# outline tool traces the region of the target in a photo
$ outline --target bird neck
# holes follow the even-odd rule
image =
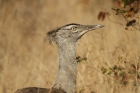
[[[68,93],[74,93],[76,90],[76,82],[77,72],[77,68],[76,53],[76,43],[72,44],[68,42],[63,44],[58,44],[59,56],[59,69],[58,73],[54,86],[54,88],[58,88],[57,89],[61,88]]]

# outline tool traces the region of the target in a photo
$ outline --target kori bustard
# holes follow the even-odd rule
[[[59,53],[59,70],[54,84],[52,88],[53,89],[40,88],[34,87],[30,87],[17,90],[15,93],[75,93],[76,89],[76,85],[77,69],[76,52],[76,48],[77,42],[83,35],[89,31],[90,31],[103,27],[103,25],[84,25],[72,23],[73,24],[68,24],[53,30],[47,33],[49,41],[51,42],[53,41],[57,44]]]

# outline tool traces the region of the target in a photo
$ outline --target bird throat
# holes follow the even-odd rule
[[[72,44],[71,44],[67,42],[67,43],[60,45],[62,44],[58,44],[59,56],[59,69],[58,74],[53,87],[54,88],[61,89],[59,88],[64,89],[65,92],[66,90],[66,93],[74,93],[76,90],[76,82],[77,72],[77,68],[76,53],[76,43]]]

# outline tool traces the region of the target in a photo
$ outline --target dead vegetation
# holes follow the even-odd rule
[[[79,63],[78,76],[77,87],[77,91],[81,93],[139,93],[140,91],[139,85],[133,85],[134,81],[132,80],[128,86],[123,86],[113,80],[107,76],[103,74],[100,70],[102,66],[107,67],[111,67],[118,63],[118,57],[127,57],[128,61],[135,62],[139,56],[140,50],[140,32],[134,29],[125,31],[125,20],[120,17],[115,15],[113,10],[111,10],[112,2],[106,2],[102,0],[84,0],[78,1],[72,0],[68,1],[62,0],[19,0],[0,0],[0,93],[14,93],[17,89],[29,87],[34,87],[51,88],[55,79],[57,71],[58,63],[58,59],[57,48],[55,44],[51,46],[48,42],[44,42],[45,37],[45,33],[51,30],[55,27],[58,27],[65,24],[70,23],[92,24],[96,24],[100,23],[105,25],[104,29],[96,31],[94,33],[90,33],[90,32],[83,37],[80,42],[77,49],[77,56],[86,57],[87,60]],[[111,14],[110,19],[116,22],[120,22],[122,24],[117,24],[109,20],[99,21],[97,17],[99,11],[109,11]],[[118,64],[123,65],[123,62]],[[136,14],[137,17],[139,14]]]

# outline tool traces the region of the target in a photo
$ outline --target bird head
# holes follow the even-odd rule
[[[52,41],[50,42],[55,41],[57,44],[61,42],[66,42],[73,43],[71,42],[75,43],[86,33],[93,30],[103,27],[103,25],[84,25],[72,23],[73,24],[68,24],[59,28],[53,30],[47,33],[48,37],[49,37],[49,41]]]

